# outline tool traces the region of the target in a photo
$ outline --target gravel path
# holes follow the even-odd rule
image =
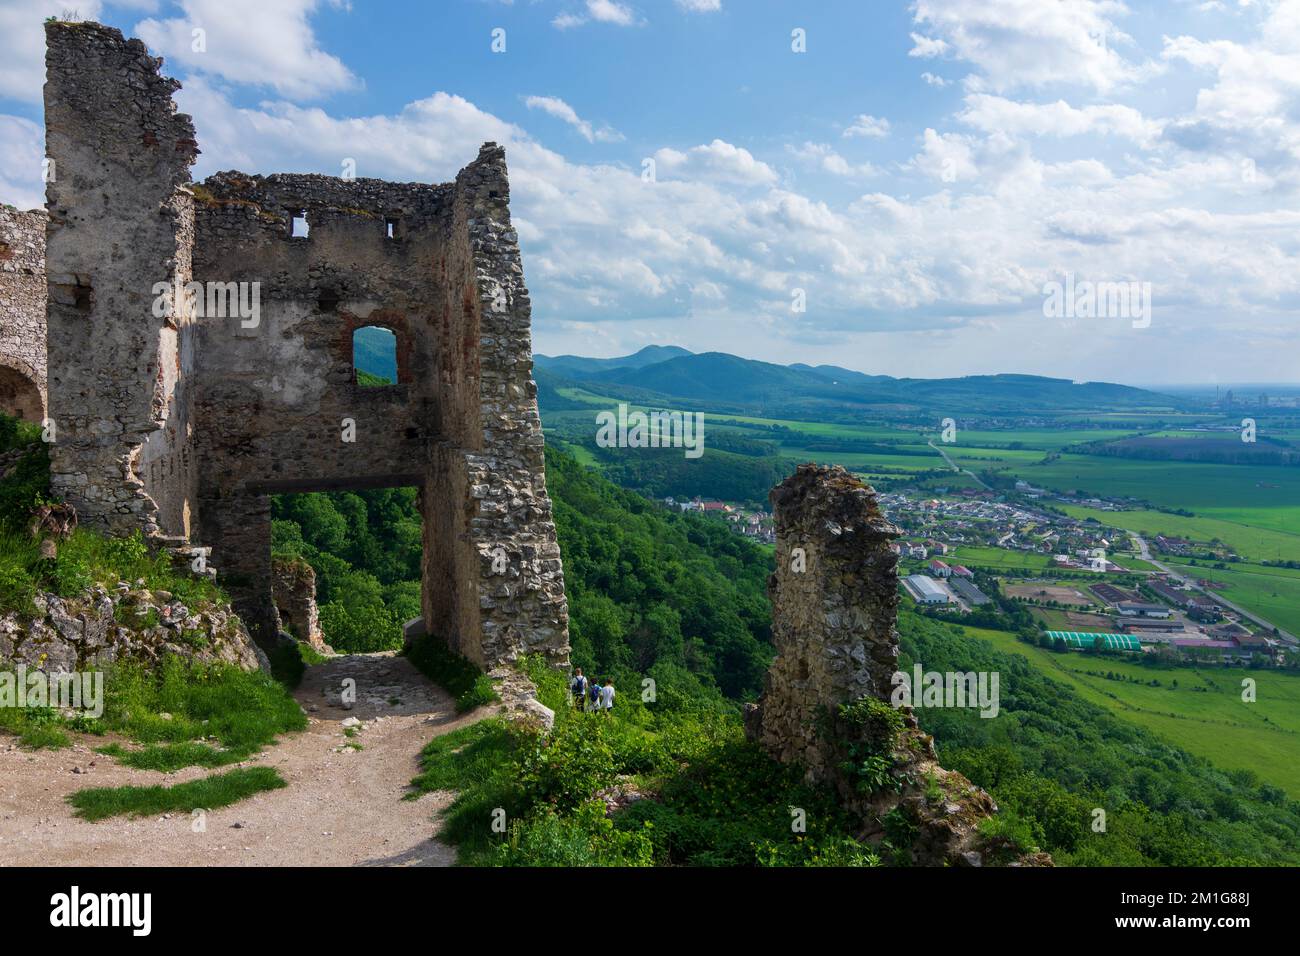
[[[187,813],[137,819],[117,817],[90,824],[74,817],[64,797],[84,787],[179,783],[214,773],[193,767],[171,774],[131,769],[93,751],[108,739],[82,736],[72,749],[33,751],[19,749],[12,738],[0,737],[0,865],[163,865],[445,866],[454,863],[454,850],[434,839],[435,817],[454,797],[449,793],[431,793],[411,802],[402,799],[418,769],[419,750],[433,737],[481,719],[488,711],[457,716],[451,697],[425,679],[405,658],[388,653],[343,656],[309,669],[295,696],[309,713],[308,729],[282,737],[279,743],[239,766],[273,766],[289,785],[207,813],[204,828],[197,833]],[[355,680],[356,703],[348,710],[338,700],[347,679]],[[343,722],[353,717],[362,722],[353,738],[345,737]],[[344,745],[352,742],[362,745],[359,751]]]

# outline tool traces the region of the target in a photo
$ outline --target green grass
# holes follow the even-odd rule
[[[180,743],[214,737],[224,748],[249,754],[273,742],[278,734],[306,728],[306,718],[298,704],[278,682],[259,671],[247,672],[229,665],[188,664],[177,657],[167,657],[156,671],[139,665],[115,668],[106,675],[106,702],[104,722],[111,729],[119,729],[142,743]]]
[[[1221,519],[1201,516],[1189,517],[1148,510],[1109,512],[1077,506],[1061,505],[1062,510],[1074,517],[1082,519],[1093,518],[1106,525],[1140,533],[1154,549],[1154,536],[1160,534],[1202,542],[1219,539],[1244,558],[1256,560],[1300,560],[1300,534],[1292,534]]]
[[[129,750],[116,743],[96,748],[96,752],[113,757],[120,763],[133,768],[169,772],[192,766],[214,768],[238,762],[248,756],[247,752],[220,750],[204,743],[187,742],[174,744],[149,745],[138,750]]]
[[[71,739],[67,734],[64,719],[52,708],[10,708],[0,708],[0,732],[17,737],[19,745],[32,749],[59,749],[71,746]]]
[[[1050,557],[1044,554],[1011,550],[994,547],[961,545],[948,555],[941,558],[949,564],[955,563],[970,567],[983,567],[995,569],[1019,569],[1044,570],[1050,567]]]
[[[1020,642],[1011,633],[964,626],[966,634],[986,639],[1000,650],[1025,656],[1034,667],[1074,688],[1081,697],[1155,733],[1166,740],[1221,767],[1254,771],[1260,778],[1284,789],[1292,797],[1300,800],[1300,675],[1264,670],[1215,667],[1153,667],[1122,660],[1079,653],[1060,654]],[[1243,677],[1257,682],[1257,702],[1247,704],[1241,699]],[[1114,680],[1101,676],[1108,672],[1137,680]],[[1154,678],[1160,686],[1149,685]]]
[[[190,663],[176,656],[168,656],[157,666],[123,660],[106,669],[104,683],[104,711],[101,718],[63,717],[51,709],[0,708],[0,730],[17,736],[22,745],[32,747],[57,747],[69,745],[69,732],[116,732],[144,745],[141,750],[112,743],[100,751],[136,768],[172,771],[187,766],[218,766],[242,760],[273,743],[279,734],[305,729],[307,720],[300,707],[281,684],[259,671],[247,672],[231,665]]]
[[[230,805],[258,793],[286,787],[287,783],[276,770],[266,767],[239,768],[228,772],[173,786],[127,786],[112,788],[93,788],[79,791],[67,797],[77,816],[89,821],[96,821],[116,816],[139,817],[171,812],[189,813],[196,809],[211,810]]]

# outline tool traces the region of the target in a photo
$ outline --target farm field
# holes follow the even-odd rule
[[[1147,500],[1164,507],[1186,509],[1202,516],[1300,536],[1300,468],[1257,465],[1227,465],[1184,462],[1167,462],[1106,458],[1067,454],[1049,463],[1018,466],[1012,473],[1032,483],[1063,491],[1081,489],[1096,494]]]
[[[988,640],[1001,650],[1022,655],[1041,671],[1075,688],[1087,700],[1160,735],[1164,739],[1223,768],[1253,770],[1262,779],[1284,789],[1293,799],[1300,799],[1300,676],[1265,670],[1193,667],[1153,668],[1118,660],[1077,653],[1061,654],[1022,643],[1008,632],[965,627],[966,634]],[[1241,700],[1241,679],[1250,676],[1257,684],[1257,702],[1248,705]],[[1106,679],[1107,672],[1138,678],[1142,683]],[[1161,683],[1157,688],[1146,684],[1153,679]]]
[[[839,464],[849,469],[860,471],[875,468],[885,468],[897,471],[917,472],[946,468],[943,459],[935,452],[930,456],[879,454],[844,451],[824,451],[799,447],[782,447],[779,454],[800,462],[813,461],[822,464]]]
[[[1043,570],[1049,567],[1049,558],[1044,554],[1014,551],[993,547],[964,545],[956,548],[954,552],[945,557],[944,561],[975,567]]]
[[[1208,541],[1218,538],[1243,557],[1258,560],[1300,560],[1300,534],[1291,534],[1221,519],[1197,516],[1188,517],[1147,510],[1112,512],[1071,505],[1056,505],[1071,516],[1082,519],[1093,518],[1104,524],[1142,533],[1150,542],[1156,533],[1199,541]]]
[[[957,439],[947,450],[973,447],[986,449],[1055,451],[1076,444],[1098,441],[1114,440],[1135,435],[1138,430],[1120,425],[1113,429],[1076,429],[988,430],[962,429],[959,421]],[[938,441],[940,432],[936,429],[934,434],[926,436]]]
[[[1016,583],[1002,582],[1002,592],[1009,597],[1045,601],[1052,601],[1079,606],[1086,606],[1096,604],[1097,600],[1082,590],[1071,585],[1064,585],[1044,582],[1024,583]]]

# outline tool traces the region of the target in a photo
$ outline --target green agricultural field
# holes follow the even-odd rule
[[[1184,462],[1148,461],[1067,454],[1049,463],[1016,466],[1012,473],[1033,483],[1061,491],[1079,489],[1106,496],[1144,499],[1164,507],[1185,509],[1206,517],[1293,534],[1300,534],[1300,468],[1283,466],[1233,465]]]
[[[1217,593],[1294,634],[1300,635],[1300,570],[1269,567],[1240,563],[1228,563],[1224,569],[1205,565],[1193,566],[1184,561],[1162,560],[1173,569],[1182,570],[1194,577],[1201,577],[1224,583],[1227,587]]]
[[[1107,554],[1108,559],[1115,564],[1127,570],[1146,572],[1159,572],[1157,567],[1131,553],[1117,552],[1112,551]]]
[[[1025,656],[1035,667],[1076,689],[1086,699],[1152,731],[1193,754],[1201,755],[1223,769],[1253,769],[1261,779],[1285,789],[1290,796],[1300,800],[1300,676],[1268,670],[1208,667],[1156,668],[1083,653],[1060,654],[1025,644],[1006,632],[966,627],[968,635],[984,638],[1000,649]],[[1242,679],[1248,677],[1256,681],[1257,702],[1242,702]],[[1139,679],[1141,683],[1107,679],[1106,672]],[[1003,686],[1002,693],[1014,693],[1014,688]],[[1161,682],[1155,688],[1147,684],[1153,679]]]
[[[1043,459],[1044,452],[1040,450],[1008,449],[948,445],[941,446],[951,459],[973,470],[1005,470],[1007,466],[1037,463]]]
[[[1046,570],[1050,565],[1050,558],[1042,554],[1016,551],[993,547],[963,545],[956,548],[954,552],[943,559],[949,563],[955,563],[973,567],[979,567],[999,569],[1019,569]]]
[[[933,470],[947,467],[942,458],[936,453],[929,457],[836,451],[823,451],[799,447],[785,447],[780,450],[782,455],[800,462],[811,461],[821,464],[838,464],[855,471],[868,471],[874,468],[886,468],[894,471],[913,472]]]
[[[1093,518],[1107,525],[1141,533],[1150,541],[1157,533],[1206,542],[1217,538],[1243,557],[1256,560],[1300,560],[1300,535],[1260,528],[1221,519],[1197,516],[1188,517],[1147,510],[1111,512],[1076,506],[1059,505],[1067,514],[1080,519]]]
[[[990,449],[1054,451],[1076,444],[1098,441],[1112,441],[1138,434],[1137,430],[1128,427],[1118,426],[1114,429],[1049,429],[1027,430],[1012,429],[992,431],[988,430],[965,430],[958,421],[957,440],[946,449],[950,451],[973,447]],[[938,429],[928,437],[938,441],[939,433]]]

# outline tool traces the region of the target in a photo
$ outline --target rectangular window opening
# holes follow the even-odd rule
[[[385,227],[385,235],[386,239],[393,240],[397,238],[397,230],[398,220],[388,216],[384,221]]]
[[[308,238],[310,229],[307,217],[307,213],[305,209],[299,209],[292,212],[291,225],[291,237],[296,238]]]

